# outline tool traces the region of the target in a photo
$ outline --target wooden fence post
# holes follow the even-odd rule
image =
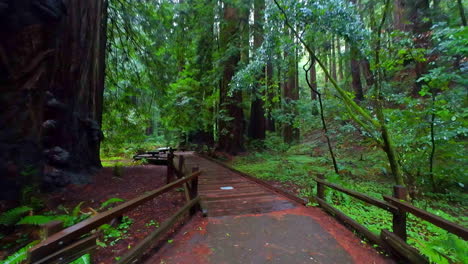
[[[198,177],[196,177],[192,179],[190,187],[190,198],[191,200],[195,199],[198,195]],[[190,215],[192,215],[196,214],[197,211],[201,209],[199,202],[198,204],[191,208],[190,211]],[[194,173],[199,171],[199,167],[193,167],[192,169],[192,173]]]
[[[178,178],[182,178],[184,176],[183,171],[184,161],[184,157],[183,155],[179,155],[178,164]]]
[[[167,174],[167,179],[166,183],[169,184],[174,177],[174,165],[173,161],[174,157],[173,151],[170,151],[168,154]]]
[[[407,241],[406,222],[406,212],[401,210],[400,207],[398,211],[398,212],[393,213],[393,233],[394,233],[405,242]],[[396,185],[393,189],[393,197],[394,197],[400,200],[406,200],[407,196],[407,191],[406,187],[400,185]]]
[[[317,182],[317,197],[323,200],[325,200],[325,186],[323,185],[319,182]],[[318,174],[318,178],[321,180],[325,180],[325,179],[324,175],[320,174],[319,176]]]
[[[52,235],[59,232],[60,231],[64,228],[63,226],[63,222],[58,220],[54,220],[42,225],[40,225],[40,236],[41,240],[45,240],[46,239]]]

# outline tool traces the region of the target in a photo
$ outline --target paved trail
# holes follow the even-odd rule
[[[165,245],[154,255],[147,259],[146,263],[188,264],[207,263],[215,264],[282,263],[286,264],[305,263],[394,263],[390,259],[378,254],[374,249],[362,243],[360,239],[331,217],[318,208],[312,207],[308,208],[273,192],[256,183],[249,180],[236,173],[213,162],[190,153],[185,153],[187,167],[198,166],[203,171],[199,184],[199,192],[202,198],[202,207],[207,213],[208,217],[195,217],[176,234],[172,242]]]

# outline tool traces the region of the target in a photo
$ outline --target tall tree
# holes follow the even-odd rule
[[[267,89],[261,89],[262,85],[265,85],[265,75],[267,70],[264,66],[262,72],[258,73],[257,81],[254,85],[253,92],[253,100],[251,104],[251,109],[249,127],[249,134],[251,138],[256,139],[265,139],[266,124],[265,111],[264,106],[264,102],[261,96],[266,93]],[[264,20],[265,0],[254,0],[254,48],[258,49],[262,46],[264,39]]]
[[[89,182],[89,176],[93,169],[100,167],[99,150],[101,135],[100,126],[101,122],[104,81],[104,66],[106,39],[106,0],[69,0],[66,7],[61,1],[37,1],[27,1],[9,1],[6,6],[0,7],[0,18],[2,25],[0,33],[0,83],[2,109],[0,113],[0,162],[1,186],[18,185],[33,184],[43,184],[48,187],[63,186],[73,182],[78,183]]]
[[[220,111],[222,116],[219,123],[219,133],[218,148],[219,150],[235,154],[236,153],[243,150],[244,116],[242,106],[242,92],[237,89],[230,89],[230,83],[235,73],[236,67],[240,60],[240,37],[239,8],[228,2],[224,2],[223,21],[220,32],[220,42],[221,50],[225,55],[223,62],[223,72],[220,89]]]
[[[427,33],[430,29],[431,25],[429,4],[429,0],[396,0],[394,6],[394,25],[395,29],[405,32],[411,32],[414,36],[413,40],[416,48],[425,49],[429,48],[430,41]],[[419,79],[423,74],[427,72],[427,61],[420,59],[414,62],[414,74],[416,75],[415,79]],[[417,96],[422,84],[421,82],[414,82],[413,88],[411,91],[412,96]]]
[[[284,53],[284,58],[287,62],[287,69],[285,78],[285,82],[283,84],[283,97],[286,104],[288,114],[289,118],[283,127],[283,136],[284,142],[289,143],[297,142],[300,136],[299,129],[295,127],[293,123],[294,119],[297,114],[295,104],[299,97],[299,90],[297,80],[297,67],[296,52],[295,37],[285,26],[285,31],[290,35],[293,41],[293,45]]]
[[[351,43],[350,41],[350,64],[352,80],[352,85],[355,95],[356,100],[361,101],[364,99],[364,94],[361,79],[360,57],[360,53],[356,43]],[[356,0],[349,1],[355,5],[356,5]]]

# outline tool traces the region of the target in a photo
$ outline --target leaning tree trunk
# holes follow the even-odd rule
[[[65,7],[60,0],[42,1],[22,0],[0,5],[0,95],[0,176],[0,186],[15,191],[28,184],[42,184],[47,187],[65,186],[70,183],[79,183],[88,182],[91,170],[100,167],[99,144],[102,137],[100,129],[104,80],[104,69],[106,4],[105,0],[69,0]],[[1,190],[5,197],[0,198],[14,199],[17,194],[11,192],[7,194]]]

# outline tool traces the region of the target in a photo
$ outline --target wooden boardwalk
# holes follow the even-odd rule
[[[198,166],[204,171],[199,179],[199,193],[202,199],[202,209],[211,217],[233,215],[254,214],[271,212],[294,208],[298,205],[294,202],[269,190],[264,187],[229,170],[206,159],[193,155],[188,155],[185,163],[189,166]]]
[[[389,259],[384,257],[368,246],[361,243],[362,240],[317,207],[308,208],[216,163],[191,153],[184,153],[186,169],[191,171],[191,167],[199,167],[202,171],[199,181],[199,193],[202,199],[202,208],[208,217],[195,217],[179,230],[173,239],[153,255],[149,254],[144,263],[202,264],[207,263],[219,264],[224,263],[234,264],[261,263],[394,263]]]

